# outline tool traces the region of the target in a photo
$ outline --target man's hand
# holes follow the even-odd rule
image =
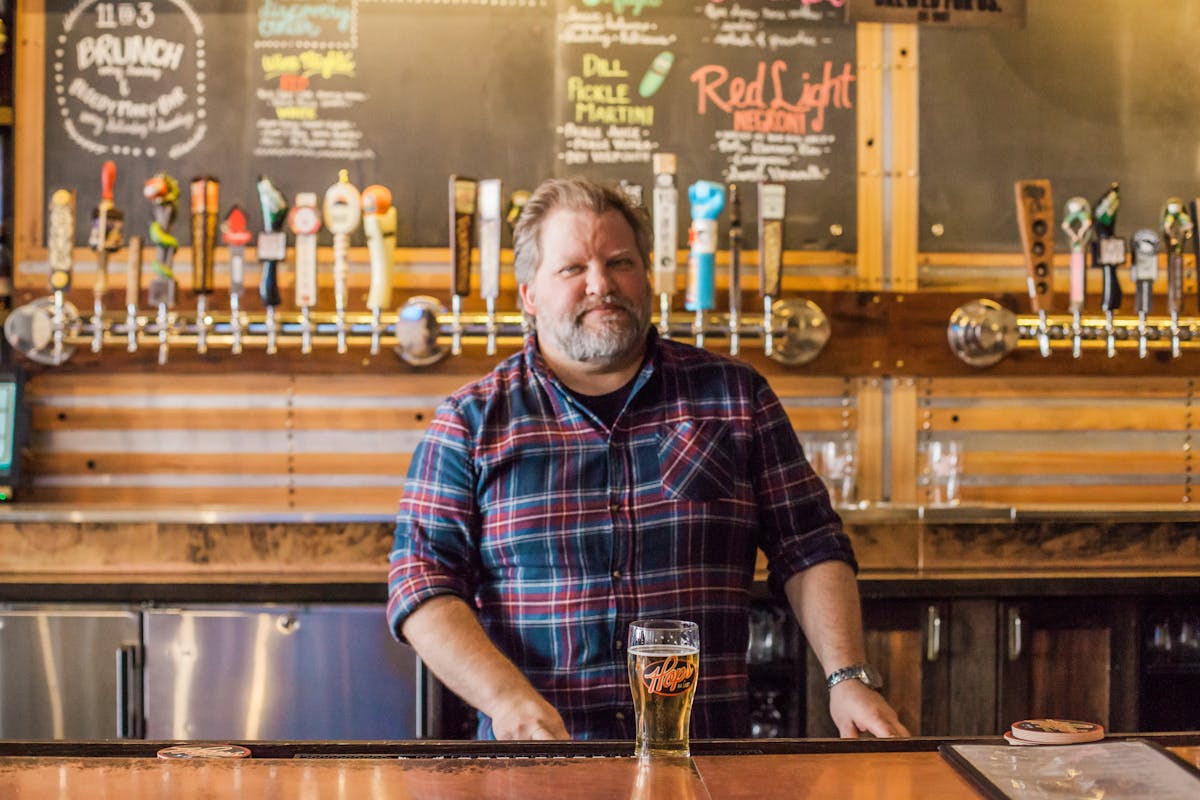
[[[534,691],[530,696],[515,697],[511,702],[505,702],[497,707],[492,717],[493,732],[497,740],[565,740],[571,739],[557,710]]]
[[[840,682],[830,690],[830,713],[842,738],[857,738],[864,733],[883,738],[900,737],[910,737],[910,733],[899,720],[895,712],[881,695],[854,679]]]
[[[511,661],[490,641],[471,609],[464,601],[454,595],[439,595],[428,600],[416,609],[403,623],[402,632],[432,672],[452,691],[492,719],[493,731],[497,739],[569,739],[562,717],[530,683]]]

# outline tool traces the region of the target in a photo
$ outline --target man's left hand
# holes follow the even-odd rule
[[[830,713],[842,738],[857,738],[864,734],[870,734],[879,738],[907,737],[911,735],[904,725],[900,722],[895,712],[880,694],[856,680],[845,680],[830,689]]]

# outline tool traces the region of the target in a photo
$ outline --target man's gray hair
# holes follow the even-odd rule
[[[547,179],[531,195],[514,229],[513,237],[514,273],[518,283],[531,283],[540,260],[540,233],[545,217],[553,211],[561,208],[602,214],[609,211],[617,211],[626,219],[633,231],[637,248],[645,268],[650,270],[651,228],[645,209],[634,205],[620,189],[581,178]]]

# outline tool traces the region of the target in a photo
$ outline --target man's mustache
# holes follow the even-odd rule
[[[637,319],[637,309],[634,303],[626,297],[616,294],[610,294],[600,297],[586,299],[575,308],[574,323],[579,324],[585,314],[602,306],[614,306],[624,311],[632,317]]]

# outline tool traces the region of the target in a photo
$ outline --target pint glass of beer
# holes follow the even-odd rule
[[[694,622],[678,620],[639,620],[630,625],[627,653],[629,675],[636,717],[636,754],[641,758],[661,756],[688,756],[690,716],[698,678],[699,646],[698,626]]]

